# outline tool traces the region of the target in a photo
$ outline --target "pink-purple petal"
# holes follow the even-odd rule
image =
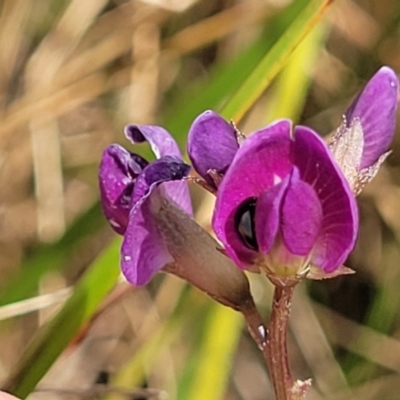
[[[320,233],[322,220],[322,207],[319,199],[314,189],[307,183],[300,179],[297,168],[294,168],[293,172],[290,178],[290,182],[286,191],[281,212],[281,230],[282,238],[286,248],[295,255],[307,256],[312,249]]]
[[[140,125],[130,124],[125,127],[125,136],[131,143],[136,144],[142,143],[147,141],[150,145],[153,152],[157,159],[167,155],[172,156],[181,157],[181,152],[176,142],[170,134],[163,128],[159,126],[149,125]]]
[[[189,157],[195,169],[209,184],[214,185],[214,183],[207,171],[214,170],[223,175],[231,163],[239,147],[234,128],[224,119],[215,112],[208,110],[198,116],[191,125],[188,136],[188,146],[187,148]]]
[[[292,168],[290,160],[290,138],[291,122],[286,120],[281,120],[249,136],[237,152],[233,161],[219,186],[213,218],[213,228],[217,236],[225,246],[227,253],[243,268],[252,261],[257,253],[253,250],[247,248],[238,236],[235,218],[237,209],[244,201],[253,197],[257,197],[284,178]]]
[[[346,112],[346,122],[349,126],[354,118],[359,118],[364,134],[364,150],[361,160],[360,169],[368,167],[375,163],[383,153],[387,151],[392,140],[395,129],[397,107],[399,94],[399,84],[398,79],[393,70],[388,67],[382,67],[370,80]]]
[[[302,179],[313,187],[321,203],[323,216],[321,232],[314,247],[311,261],[326,272],[331,272],[337,268],[343,263],[354,246],[357,235],[358,225],[358,214],[356,201],[347,181],[333,159],[326,145],[318,135],[310,129],[299,125],[294,131],[295,143],[293,147],[293,162],[298,167]]]
[[[244,143],[239,149],[232,163],[218,189],[218,194],[216,202],[216,209],[214,215],[215,228],[218,235],[220,223],[224,219],[245,200],[259,195],[277,182],[283,179],[291,169],[291,165],[289,156],[290,152],[290,122],[283,120],[267,127],[250,135]]]

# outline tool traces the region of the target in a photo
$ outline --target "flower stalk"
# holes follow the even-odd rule
[[[266,345],[264,349],[264,356],[266,360],[275,392],[276,400],[304,400],[307,391],[311,385],[311,380],[303,381],[294,381],[291,374],[288,360],[287,341],[287,334],[288,324],[291,308],[291,304],[294,288],[293,284],[275,286],[270,321],[267,331],[267,336]]]
[[[288,321],[290,313],[291,302],[294,286],[284,287],[275,286],[272,308],[267,334],[266,348],[265,346],[266,357],[277,400],[292,400],[290,394],[290,390],[293,385],[293,379],[290,372],[288,360],[287,344],[286,340]]]

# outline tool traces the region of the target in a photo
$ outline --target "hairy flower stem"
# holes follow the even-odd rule
[[[265,355],[276,395],[276,400],[292,400],[299,399],[299,397],[293,397],[292,390],[294,382],[290,372],[288,360],[286,337],[287,333],[287,328],[290,311],[291,302],[294,286],[275,286],[270,322],[267,332],[267,337],[265,349]]]

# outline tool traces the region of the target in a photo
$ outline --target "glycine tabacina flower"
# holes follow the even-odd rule
[[[99,171],[99,183],[103,210],[112,228],[124,237],[121,250],[121,269],[127,280],[134,285],[146,285],[156,272],[162,270],[183,278],[221,303],[245,313],[254,311],[254,304],[250,291],[248,280],[243,272],[238,270],[231,261],[217,250],[219,244],[192,219],[192,209],[186,179],[190,169],[182,160],[178,146],[169,133],[159,126],[139,125],[128,125],[125,130],[126,137],[134,144],[147,141],[158,159],[150,162],[116,144],[111,145],[104,151]]]
[[[193,122],[189,136],[188,153],[199,174],[209,182],[211,173],[219,172],[220,178],[213,220],[213,227],[217,236],[225,247],[225,251],[241,268],[256,271],[263,270],[270,276],[286,277],[306,274],[310,267],[316,267],[323,273],[330,274],[339,269],[354,246],[358,229],[358,214],[354,196],[374,175],[385,157],[394,132],[398,93],[398,79],[391,69],[383,67],[370,81],[345,114],[343,123],[334,136],[329,148],[312,129],[302,126],[292,127],[289,120],[278,121],[250,135],[240,147],[234,143],[236,133],[233,127],[212,111],[206,111]],[[213,136],[213,146],[208,143]],[[223,158],[224,149],[229,149]]]
[[[130,125],[125,128],[125,137],[134,144],[148,141],[158,159],[150,163],[140,156],[128,151],[118,144],[111,145],[104,151],[99,172],[99,181],[103,210],[110,224],[116,232],[124,236],[121,252],[121,264],[123,272],[128,281],[136,285],[146,284],[156,272],[173,260],[166,248],[156,226],[156,222],[150,206],[150,195],[157,190],[163,192],[163,196],[188,214],[192,213],[191,205],[187,185],[181,179],[189,173],[190,167],[182,161],[179,148],[168,132],[161,127],[146,125]]]
[[[252,134],[238,150],[218,189],[216,204],[213,220],[213,227],[218,237],[225,246],[226,251],[242,268],[259,269],[264,270],[267,274],[284,277],[305,273],[310,263],[329,273],[341,266],[354,244],[357,234],[358,220],[356,202],[349,185],[322,139],[313,130],[299,125],[293,129],[289,120],[280,120]]]

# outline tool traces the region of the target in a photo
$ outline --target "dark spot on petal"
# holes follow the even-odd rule
[[[164,156],[159,159],[152,162],[145,168],[143,172],[146,183],[150,186],[154,183],[159,183],[172,180],[179,180],[188,175],[190,171],[190,166],[186,164],[180,159],[174,156]]]
[[[238,208],[236,212],[235,219],[235,228],[236,228],[240,238],[241,238],[246,246],[254,250],[258,250],[258,245],[255,232],[255,221],[254,221],[257,198],[249,198],[242,203]]]
[[[141,157],[141,156],[134,153],[130,153],[131,159],[129,165],[130,170],[132,175],[136,177],[136,176],[140,174],[143,169],[149,164],[148,161]]]
[[[127,185],[119,199],[120,203],[120,206],[127,209],[130,209],[131,205],[132,194],[133,192],[134,186],[134,182],[132,181]]]
[[[149,163],[145,159],[138,155],[134,153],[129,152],[118,145],[110,145],[108,151],[109,155],[114,161],[115,165],[119,170],[123,174],[127,177],[133,180],[138,176]]]
[[[129,140],[133,143],[142,143],[146,141],[146,140],[140,129],[139,125],[130,124],[132,125],[127,125],[125,128],[125,133],[128,139]]]

